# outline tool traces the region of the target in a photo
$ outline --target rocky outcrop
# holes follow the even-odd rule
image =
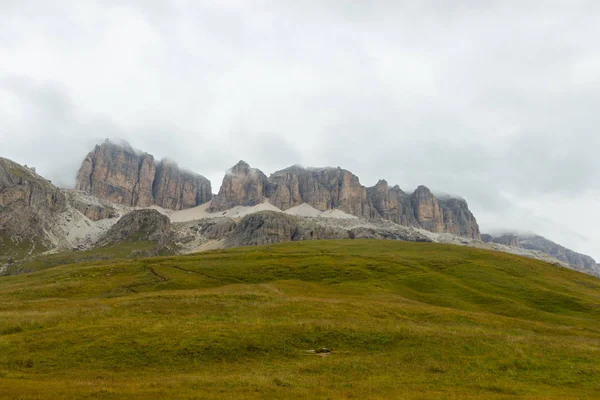
[[[495,243],[502,244],[508,246],[519,248],[521,248],[521,243],[520,245],[519,237],[516,235],[508,233],[509,234],[504,234],[498,237],[493,237],[492,242]]]
[[[585,272],[593,275],[600,276],[600,268],[594,259],[589,256],[575,252],[539,235],[530,234],[505,233],[499,236],[494,236],[487,234],[482,235],[482,240],[487,243],[495,243],[514,248],[527,250],[529,251],[542,253],[548,255],[578,271]]]
[[[102,145],[97,145],[93,151],[86,156],[77,175],[76,188],[97,197],[128,206],[139,207],[146,207],[154,205],[176,210],[193,207],[204,203],[210,200],[212,196],[210,182],[205,178],[199,175],[181,171],[176,164],[162,160],[157,166],[151,154],[137,152],[128,145],[117,145],[107,140]]]
[[[250,167],[245,161],[239,161],[235,166],[228,170],[222,182],[219,192],[212,201],[209,211],[213,212],[226,210],[236,206],[253,206],[262,203],[268,195],[270,190],[269,180],[263,172],[257,169]]]
[[[76,184],[76,189],[85,191],[97,197],[109,200],[115,203],[131,206],[147,207],[153,204],[152,185],[155,173],[155,165],[153,156],[145,153],[141,154],[136,153],[130,146],[119,145],[106,141],[101,145],[97,145],[94,150],[86,156],[77,175]]]
[[[143,241],[154,242],[163,247],[168,246],[171,242],[172,237],[170,221],[168,217],[152,209],[133,210],[123,216],[117,223],[113,225],[99,241],[99,245],[102,246],[118,244],[124,241],[142,242]]]
[[[225,234],[224,247],[231,247],[266,244],[292,241],[307,240],[342,239],[384,239],[426,242],[433,241],[425,235],[411,228],[405,227],[386,221],[373,224],[365,224],[359,220],[338,220],[334,223],[329,222],[325,219],[299,218],[278,212],[268,211],[263,211],[248,215],[236,224],[231,219],[229,223],[234,223],[236,228]],[[226,222],[219,222],[218,225],[225,226]],[[199,230],[205,229],[198,226]]]
[[[210,181],[203,176],[180,170],[176,164],[162,159],[156,168],[156,173],[153,185],[154,204],[167,209],[179,210],[194,207],[198,205],[203,204],[210,200],[212,196]]]
[[[367,188],[367,197],[369,204],[369,217],[376,219],[384,219],[392,221],[401,225],[418,227],[419,225],[414,214],[412,202],[410,195],[406,194],[397,185],[390,188],[386,180],[379,180],[377,184],[373,187]]]
[[[64,190],[63,193],[66,193],[69,204],[75,209],[93,221],[99,221],[118,217],[121,215],[111,203],[86,194],[85,192],[74,190]]]
[[[429,189],[424,186],[419,186],[411,196],[411,200],[415,217],[419,225],[426,230],[437,233],[444,232],[444,216],[440,207],[439,202]]]
[[[46,233],[51,230],[54,217],[67,209],[67,200],[62,191],[54,186],[47,180],[36,173],[31,169],[4,158],[0,158],[0,237],[6,237],[18,242],[23,241],[36,240],[44,242]]]
[[[600,272],[600,270],[597,270],[597,265],[594,259],[586,255],[581,254],[566,248],[539,235],[519,235],[518,239],[521,247],[530,250],[536,250],[550,255],[573,266],[582,268],[584,270]]]
[[[338,209],[356,216],[368,216],[366,189],[361,185],[358,177],[346,170],[339,168],[326,168],[310,169],[295,166],[276,172],[270,176],[269,180],[272,184],[270,202],[284,211],[299,204],[306,203],[318,210],[323,211],[334,209]]]
[[[481,240],[481,235],[478,223],[470,210],[469,210],[467,202],[463,199],[453,198],[448,198],[446,199],[440,199],[439,202],[441,210],[444,216],[444,228],[443,232],[449,233],[460,236],[467,237],[478,240]]]
[[[359,178],[350,172],[340,168],[305,168],[298,166],[293,166],[274,173],[268,178],[259,170],[251,168],[247,163],[241,161],[226,174],[218,195],[213,199],[209,212],[221,211],[236,206],[253,206],[268,199],[271,204],[282,210],[286,210],[304,203],[320,211],[338,209],[352,215],[364,218],[389,220],[401,225],[422,228],[436,233],[445,232],[475,239],[481,239],[478,225],[466,202],[461,199],[450,198],[438,200],[426,186],[419,186],[415,192],[409,195],[396,186],[390,188],[385,180],[380,180],[374,187],[366,188],[360,184]]]
[[[452,198],[437,199],[427,187],[419,186],[416,191],[409,195],[404,192],[397,186],[390,188],[385,180],[380,180],[375,186],[367,189],[368,209],[370,218],[379,218],[389,220],[401,225],[421,228],[436,233],[444,232],[475,239],[481,239],[479,227],[465,200]]]
[[[280,212],[264,211],[257,213],[248,215],[239,222],[226,242],[226,247],[244,246],[266,244],[276,243],[290,241],[301,240],[299,225],[297,218]]]

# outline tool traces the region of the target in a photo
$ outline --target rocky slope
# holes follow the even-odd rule
[[[67,200],[62,191],[54,186],[48,181],[30,169],[4,158],[0,158],[0,236],[15,243],[30,242],[36,242],[43,247],[47,247],[51,244],[47,234],[53,229],[52,223],[56,215],[67,210]]]
[[[488,234],[482,235],[485,242],[502,244],[510,247],[539,252],[550,256],[566,264],[579,271],[589,273],[600,277],[600,267],[592,257],[578,253],[556,243],[544,237],[533,234],[524,234],[506,233],[495,237]]]
[[[539,235],[520,235],[518,238],[522,248],[533,250],[541,251],[569,264],[586,270],[595,270],[597,265],[594,259],[586,255],[581,254],[566,248]]]
[[[168,217],[152,209],[141,209],[132,211],[126,214],[105,233],[98,242],[99,246],[113,245],[118,244],[124,241],[141,241],[156,242],[159,246],[166,247],[170,245],[172,234],[170,221]]]
[[[468,208],[466,201],[453,198],[437,199],[427,187],[419,186],[413,194],[406,194],[397,186],[390,188],[385,180],[380,180],[374,187],[368,188],[361,185],[358,177],[350,172],[340,168],[305,168],[298,166],[293,166],[274,173],[268,178],[259,170],[252,168],[246,163],[242,161],[228,171],[224,178],[219,193],[212,201],[210,211],[219,211],[237,206],[254,205],[267,200],[273,205],[284,211],[302,204],[306,204],[320,211],[339,210],[358,217],[364,218],[389,220],[401,225],[420,228],[435,232],[445,232],[476,239],[481,239],[478,225],[475,218]]]
[[[126,145],[117,145],[107,140],[87,155],[80,168],[76,180],[76,189],[84,191],[94,196],[127,206],[138,207],[147,207],[153,205],[176,210],[197,206],[210,200],[212,196],[210,182],[202,176],[180,170],[176,164],[165,160],[156,163],[152,155],[145,153],[139,153]]]

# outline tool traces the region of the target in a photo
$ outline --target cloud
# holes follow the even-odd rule
[[[60,1],[60,6],[39,0],[0,3],[0,59],[0,135],[2,155],[30,165],[61,185],[71,186],[80,161],[96,143],[108,138],[128,140],[133,146],[209,177],[216,191],[224,172],[241,158],[268,174],[296,163],[309,166],[339,165],[356,173],[367,186],[382,178],[409,191],[421,184],[466,198],[485,230],[514,228],[533,230],[600,258],[600,238],[594,226],[580,221],[600,221],[596,208],[600,176],[597,160],[600,92],[600,43],[596,39],[599,2],[475,1],[447,2],[438,0],[391,2],[273,2],[232,0],[223,2],[123,1]]]

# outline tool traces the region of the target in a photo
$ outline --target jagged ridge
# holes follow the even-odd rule
[[[481,238],[479,227],[465,200],[452,198],[437,199],[427,187],[419,186],[413,194],[406,194],[397,186],[390,188],[385,180],[380,180],[374,187],[368,188],[360,184],[359,178],[349,171],[339,168],[304,168],[296,165],[274,173],[268,179],[262,171],[250,167],[245,161],[241,161],[228,171],[224,178],[219,192],[211,202],[210,211],[222,211],[235,206],[251,206],[269,199],[271,204],[283,210],[305,203],[321,211],[337,209],[362,218],[389,220],[401,225],[420,228],[439,233],[445,232],[480,240]]]
[[[166,160],[162,160],[156,163],[152,155],[145,153],[137,153],[130,146],[118,145],[107,140],[87,155],[82,164],[77,175],[76,188],[112,202],[129,206],[146,207],[153,205],[157,205],[164,208],[178,210],[197,206],[210,200],[212,196],[210,181],[201,175],[183,171],[173,162]]]

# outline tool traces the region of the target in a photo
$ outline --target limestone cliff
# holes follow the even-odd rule
[[[472,239],[481,240],[481,235],[478,223],[470,210],[469,210],[467,202],[463,199],[451,198],[441,199],[439,201],[441,210],[444,216],[444,232],[451,233],[455,235],[472,238]]]
[[[44,233],[52,228],[52,218],[57,214],[66,210],[67,206],[67,200],[64,194],[47,180],[36,173],[31,169],[4,158],[0,158],[0,237],[9,238],[13,241],[19,242],[34,239],[44,241],[45,237]]]
[[[438,233],[445,232],[475,239],[481,239],[478,225],[466,202],[456,198],[437,199],[427,187],[419,186],[413,194],[406,194],[397,186],[390,188],[385,180],[380,180],[374,187],[366,188],[361,184],[357,176],[346,170],[339,168],[305,168],[298,166],[293,166],[274,173],[268,178],[259,170],[251,168],[247,163],[240,161],[237,165],[230,169],[224,178],[219,194],[212,201],[210,211],[221,211],[236,206],[253,206],[268,199],[271,204],[283,210],[305,203],[318,210],[323,211],[338,209],[352,215],[369,219],[382,219],[389,220],[401,225],[415,227]]]
[[[137,154],[132,148],[105,141],[86,156],[77,175],[76,184],[76,189],[85,191],[97,197],[106,199],[115,203],[131,206],[147,207],[153,204],[152,185],[155,174],[155,165],[153,156],[145,153]]]
[[[575,252],[541,236],[537,235],[519,235],[518,239],[522,248],[530,250],[536,250],[550,255],[573,266],[579,267],[585,271],[594,271],[599,272],[595,260],[589,256]]]
[[[475,239],[481,239],[478,225],[466,202],[461,199],[451,198],[439,199],[435,197],[429,189],[424,186],[419,186],[416,191],[409,195],[404,192],[397,186],[390,188],[385,180],[380,180],[375,186],[367,189],[369,217],[386,219],[401,225],[420,228],[435,232],[445,232]]]
[[[176,164],[163,160],[156,166],[156,174],[153,185],[153,191],[155,204],[164,208],[178,210],[194,207],[210,200],[212,196],[210,181],[203,176],[180,170]]]
[[[270,176],[269,180],[272,184],[270,201],[274,205],[284,210],[300,204],[305,203],[321,211],[333,209],[339,209],[350,214],[358,216],[368,216],[366,194],[366,190],[360,183],[358,177],[346,170],[339,168],[330,168],[308,169],[297,166],[289,168],[276,172]]]
[[[219,192],[211,202],[210,211],[222,211],[237,206],[253,206],[263,202],[270,190],[269,180],[263,172],[257,169],[250,167],[245,161],[239,161],[235,166],[228,170],[222,182]]]
[[[77,175],[76,188],[97,197],[111,201],[115,203],[136,207],[147,207],[155,204],[165,208],[177,210],[196,206],[209,201],[212,196],[210,182],[205,178],[199,175],[181,171],[176,164],[162,161],[156,165],[153,155],[137,152],[127,145],[118,145],[107,140],[102,145],[97,145],[93,151],[86,156]]]

